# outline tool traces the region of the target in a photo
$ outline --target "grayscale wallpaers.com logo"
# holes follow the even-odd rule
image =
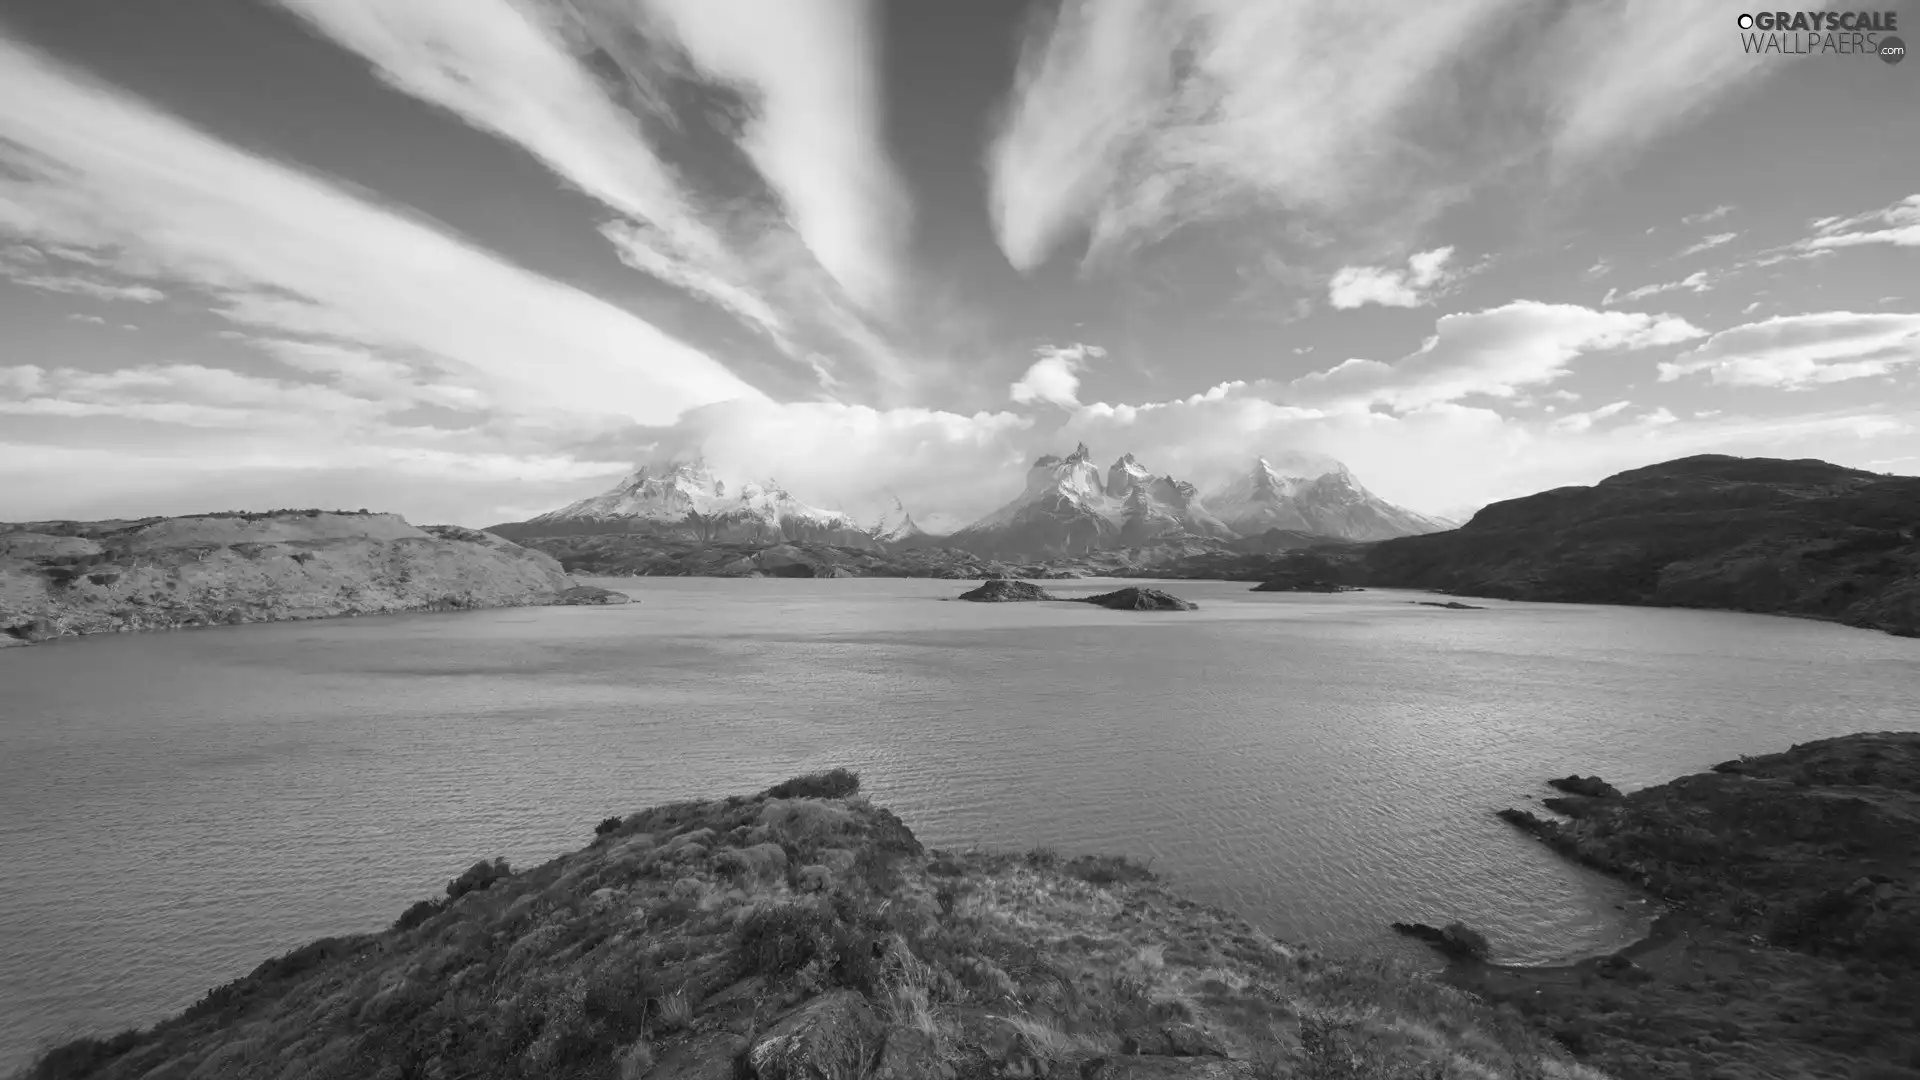
[[[1906,55],[1904,43],[1895,33],[1898,27],[1897,12],[1772,11],[1740,14],[1736,19],[1744,51],[1751,54],[1777,53],[1785,55],[1827,54],[1876,56],[1888,65],[1898,64]]]

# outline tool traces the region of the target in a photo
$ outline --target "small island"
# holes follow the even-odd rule
[[[1249,590],[1253,592],[1286,592],[1339,593],[1365,591],[1362,587],[1342,584],[1324,580],[1298,580],[1287,577],[1267,579]]]
[[[1025,581],[1003,578],[994,578],[986,581],[980,586],[961,595],[958,599],[977,602],[1023,602],[1054,601],[1060,599],[1041,587]]]
[[[1189,611],[1199,609],[1197,604],[1157,589],[1129,586],[1113,592],[1082,598],[1082,602],[1117,610],[1158,611]]]
[[[1059,597],[1030,582],[1013,579],[1000,578],[986,581],[981,586],[960,595],[957,599],[978,602],[1050,602],[1087,603],[1118,610],[1157,611],[1197,611],[1197,604],[1156,589],[1130,586],[1108,593],[1085,597]]]

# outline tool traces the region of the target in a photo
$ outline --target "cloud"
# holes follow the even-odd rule
[[[1065,409],[1078,407],[1079,373],[1091,359],[1105,357],[1106,351],[1097,345],[1076,344],[1063,347],[1044,347],[1034,351],[1038,358],[1010,388],[1010,399],[1021,404],[1048,402]]]
[[[110,301],[128,301],[140,303],[156,303],[166,298],[166,294],[158,289],[144,285],[123,285],[75,275],[45,275],[15,274],[8,278],[19,285],[43,291],[88,297],[94,299]]]
[[[1083,407],[1058,432],[1029,432],[1028,446],[1056,450],[1082,439],[1101,459],[1131,450],[1149,468],[1207,486],[1245,468],[1253,456],[1291,450],[1330,455],[1348,464],[1363,483],[1386,499],[1425,512],[1510,498],[1568,484],[1588,484],[1618,471],[1703,452],[1814,458],[1848,462],[1917,451],[1911,417],[1876,409],[1758,417],[1730,416],[1687,421],[1658,406],[1635,418],[1622,409],[1610,425],[1562,425],[1550,418],[1535,420],[1504,415],[1493,409],[1443,403],[1399,413],[1308,408],[1276,401],[1273,387],[1237,383],[1183,399],[1149,405]]]
[[[1666,382],[1704,371],[1714,384],[1795,389],[1886,374],[1899,365],[1920,361],[1920,314],[1829,312],[1777,317],[1721,331],[1669,363],[1659,364],[1660,380]]]
[[[910,214],[909,200],[883,146],[875,15],[867,0],[813,0],[807,3],[754,0],[652,0],[651,9],[660,14],[701,71],[713,79],[753,91],[754,114],[741,128],[739,144],[783,200],[793,226],[824,269],[863,306],[882,309],[895,301],[902,276],[902,245]]]
[[[1279,0],[1067,0],[1026,42],[1009,106],[988,153],[992,210],[1000,247],[1017,270],[1032,271],[1081,228],[1088,232],[1087,266],[1163,238],[1186,224],[1281,210],[1363,226],[1389,215],[1418,222],[1469,187],[1545,158],[1553,177],[1567,182],[1591,175],[1780,65],[1756,65],[1728,44],[1728,29],[1714,0],[1633,0],[1543,7],[1528,0],[1466,0],[1446,4],[1393,0],[1331,5]]]
[[[497,409],[518,412],[564,409],[666,422],[689,407],[721,399],[760,395],[713,360],[610,303],[521,269],[398,210],[382,207],[313,175],[242,151],[24,46],[0,37],[0,237],[77,250],[127,276],[162,280],[204,293],[227,320],[281,337],[344,342],[481,393]]]
[[[381,78],[399,90],[445,109],[470,125],[516,143],[573,186],[629,219],[633,227],[619,231],[622,257],[632,266],[704,298],[777,334],[783,320],[745,284],[723,237],[705,221],[674,167],[656,154],[641,134],[637,123],[568,51],[558,23],[540,18],[537,8],[507,0],[412,0],[399,4],[370,0],[275,0],[329,38],[368,60]]]
[[[67,316],[68,321],[97,325],[105,325],[107,320],[102,317],[95,315],[74,313]]]
[[[348,395],[327,387],[250,376],[226,369],[180,364],[152,365],[101,372],[28,366],[0,369],[0,414],[70,417],[110,417],[187,426],[271,430],[320,424],[330,427],[370,418],[405,407],[402,402],[379,402]]]
[[[1686,225],[1696,225],[1711,222],[1724,217],[1736,209],[1732,205],[1722,204],[1716,206],[1709,210],[1694,214],[1683,216],[1680,221]]]
[[[1554,421],[1556,427],[1567,430],[1583,431],[1591,427],[1595,422],[1609,418],[1618,414],[1631,406],[1631,402],[1622,399],[1586,412],[1568,414],[1560,417]]]
[[[1643,286],[1622,293],[1611,287],[1602,301],[1603,307],[1622,302],[1632,302],[1663,293],[1677,291],[1706,292],[1712,289],[1715,276],[1704,270],[1692,273],[1680,280]]]
[[[1380,404],[1404,410],[1457,401],[1472,394],[1512,399],[1524,387],[1545,385],[1562,376],[1574,359],[1589,352],[1668,345],[1704,336],[1706,332],[1675,316],[1598,311],[1578,306],[1519,301],[1481,312],[1443,316],[1422,348],[1393,364],[1353,358],[1335,367],[1298,378],[1285,386],[1285,399],[1298,404],[1353,408]]]
[[[613,213],[599,228],[624,264],[717,305],[762,334],[788,357],[810,367],[824,388],[904,400],[915,374],[869,319],[884,316],[908,284],[904,247],[911,205],[883,149],[872,11],[866,0],[787,4],[750,0],[573,0],[563,5],[504,0],[432,0],[396,5],[373,0],[277,0],[332,39],[365,57],[387,82],[529,152],[559,177]],[[691,144],[695,128],[717,128],[740,144],[745,162],[697,154],[719,173],[698,176],[669,162],[664,150]],[[674,107],[691,81],[732,98],[723,107]],[[842,360],[852,361],[872,384],[856,384]],[[703,179],[716,194],[700,194]]]
[[[1335,274],[1329,283],[1329,301],[1334,308],[1346,310],[1372,303],[1384,306],[1417,307],[1430,302],[1432,296],[1429,291],[1445,284],[1449,277],[1445,269],[1454,249],[1449,246],[1413,254],[1405,271],[1378,267],[1344,267]]]
[[[1708,235],[1680,252],[1677,258],[1682,258],[1703,252],[1730,242],[1740,235],[1736,232],[1727,232]]]
[[[1811,252],[1873,244],[1885,244],[1904,247],[1920,247],[1920,194],[1915,194],[1879,210],[1844,218],[1825,217],[1814,222],[1815,235],[1799,242],[1795,247],[1800,250]]]

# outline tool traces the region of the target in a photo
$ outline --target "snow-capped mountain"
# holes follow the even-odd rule
[[[1286,454],[1278,467],[1265,457],[1257,458],[1249,470],[1208,495],[1207,502],[1219,519],[1242,536],[1256,536],[1270,529],[1296,530],[1363,542],[1453,529],[1454,524],[1393,505],[1370,492],[1338,461]]]
[[[1103,477],[1083,442],[1066,458],[1049,455],[1038,458],[1028,472],[1024,491],[1006,506],[944,539],[943,543],[982,555],[1018,557],[1074,556],[1097,550],[1137,546],[1153,541],[1187,537],[1230,539],[1235,535],[1203,506],[1193,485],[1165,476],[1156,476],[1129,453],[1115,462]]]
[[[859,524],[848,515],[807,505],[773,482],[729,485],[698,459],[643,467],[609,491],[509,527],[507,535],[559,535],[571,533],[630,532],[691,541],[717,543],[772,543],[808,541],[862,548],[880,547],[874,531]],[[903,507],[894,528],[912,525]]]
[[[890,494],[891,506],[881,513],[867,531],[880,544],[888,546],[914,546],[929,539],[929,535],[916,521],[899,498]]]

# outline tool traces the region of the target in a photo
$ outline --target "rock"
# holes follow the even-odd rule
[[[1338,593],[1364,590],[1360,587],[1341,584],[1323,580],[1309,580],[1305,581],[1288,578],[1274,578],[1263,582],[1250,590],[1254,592],[1293,592]]]
[[[1411,601],[1415,604],[1453,610],[1484,610],[1483,606],[1471,605],[1455,601],[1440,602],[1434,601]]]
[[[1483,935],[1459,923],[1450,923],[1446,928],[1437,928],[1425,923],[1409,923],[1395,922],[1390,925],[1394,931],[1423,941],[1449,957],[1473,960],[1485,960],[1489,945]]]
[[[1546,784],[1556,789],[1574,795],[1590,798],[1617,798],[1621,796],[1621,792],[1598,776],[1582,777],[1576,773],[1563,778],[1549,779]]]
[[[1132,1055],[1154,1055],[1176,1057],[1228,1057],[1227,1049],[1212,1033],[1197,1025],[1189,1023],[1175,1023],[1142,1033],[1130,1034],[1122,1038],[1122,1053]]]
[[[895,1026],[887,1030],[877,1066],[871,1080],[945,1080],[947,1073],[940,1060],[933,1040],[919,1030],[901,1026]]]
[[[631,602],[631,598],[627,594],[591,585],[576,585],[562,591],[555,601],[555,605],[572,606],[595,605],[617,605]]]
[[[758,1080],[820,1080],[827,1077],[856,1075],[885,1037],[884,1026],[857,991],[835,990],[813,999],[776,1024],[748,1050],[747,1060]]]
[[[31,643],[43,641],[59,636],[60,631],[57,625],[47,618],[30,618],[5,628],[5,634],[17,643]]]
[[[1051,601],[1059,599],[1041,587],[1025,581],[1002,578],[986,580],[980,587],[962,594],[959,599],[978,602],[1006,602]]]
[[[1113,592],[1084,598],[1083,602],[1117,610],[1167,610],[1182,611],[1197,610],[1197,604],[1171,595],[1158,589],[1139,587],[1127,587]]]

